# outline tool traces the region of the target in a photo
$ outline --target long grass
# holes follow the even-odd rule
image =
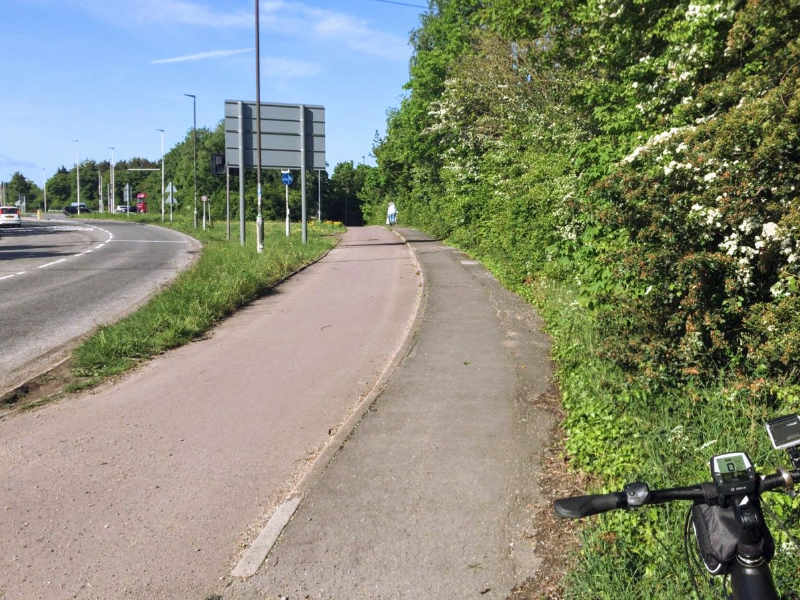
[[[101,327],[73,352],[73,374],[92,384],[106,377],[121,373],[140,362],[204,335],[213,326],[241,306],[262,295],[279,281],[300,267],[316,259],[336,243],[335,233],[342,230],[338,224],[311,224],[308,229],[308,243],[302,245],[298,226],[290,237],[286,237],[281,223],[265,223],[264,253],[255,252],[255,226],[250,223],[246,246],[242,247],[236,238],[226,241],[224,224],[217,223],[206,231],[194,230],[189,219],[178,219],[171,227],[198,238],[203,244],[201,257],[187,270],[181,273],[170,286],[153,297],[137,311],[113,324]],[[132,215],[115,219],[159,224],[160,218],[154,215]]]

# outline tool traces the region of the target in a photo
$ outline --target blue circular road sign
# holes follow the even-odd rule
[[[292,185],[293,179],[291,173],[282,173],[282,181],[285,185],[289,186]]]

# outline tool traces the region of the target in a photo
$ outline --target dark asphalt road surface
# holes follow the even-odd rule
[[[102,324],[114,320],[134,308],[188,264],[199,246],[196,241],[177,232],[152,226],[132,223],[69,220],[36,222],[26,220],[20,228],[3,228],[0,234],[0,394],[59,360],[69,342]]]

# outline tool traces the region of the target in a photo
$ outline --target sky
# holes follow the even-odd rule
[[[115,161],[139,156],[157,161],[161,153],[161,135],[156,129],[165,129],[166,152],[192,129],[192,100],[183,94],[197,95],[197,127],[214,128],[223,117],[225,99],[255,101],[255,1],[249,0],[0,0],[0,173],[0,181],[8,181],[16,170],[40,185],[62,165],[71,168],[77,160],[110,160],[113,145]],[[375,163],[370,154],[375,132],[384,135],[387,110],[401,104],[411,56],[409,35],[426,11],[427,0],[260,0],[261,101],[321,105],[326,108],[326,158],[330,171],[342,161]]]

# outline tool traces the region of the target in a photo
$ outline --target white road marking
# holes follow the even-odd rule
[[[480,263],[478,261],[468,260],[462,260],[460,261],[462,265],[476,265]]]
[[[114,239],[113,233],[100,227],[89,225],[47,225],[45,226],[27,228],[28,231],[40,231],[44,230],[57,231],[87,231],[94,230],[101,231],[107,235],[106,239],[93,248],[88,249],[48,263],[38,266],[37,269],[43,269],[59,263],[64,262],[70,258],[78,257],[92,252],[101,248]],[[11,278],[11,277],[24,275],[28,271],[22,271],[6,276],[0,277],[0,280]]]
[[[186,244],[186,241],[178,240],[128,240],[116,239],[112,241],[117,243],[121,242],[138,243],[167,243],[182,244]]]
[[[66,258],[62,258],[55,261],[38,266],[39,269],[45,268],[59,263],[64,262],[68,259]]]
[[[283,502],[275,511],[267,524],[262,530],[255,541],[247,550],[231,573],[232,577],[249,577],[255,574],[274,544],[281,532],[292,516],[300,503],[302,497],[298,495]]]

